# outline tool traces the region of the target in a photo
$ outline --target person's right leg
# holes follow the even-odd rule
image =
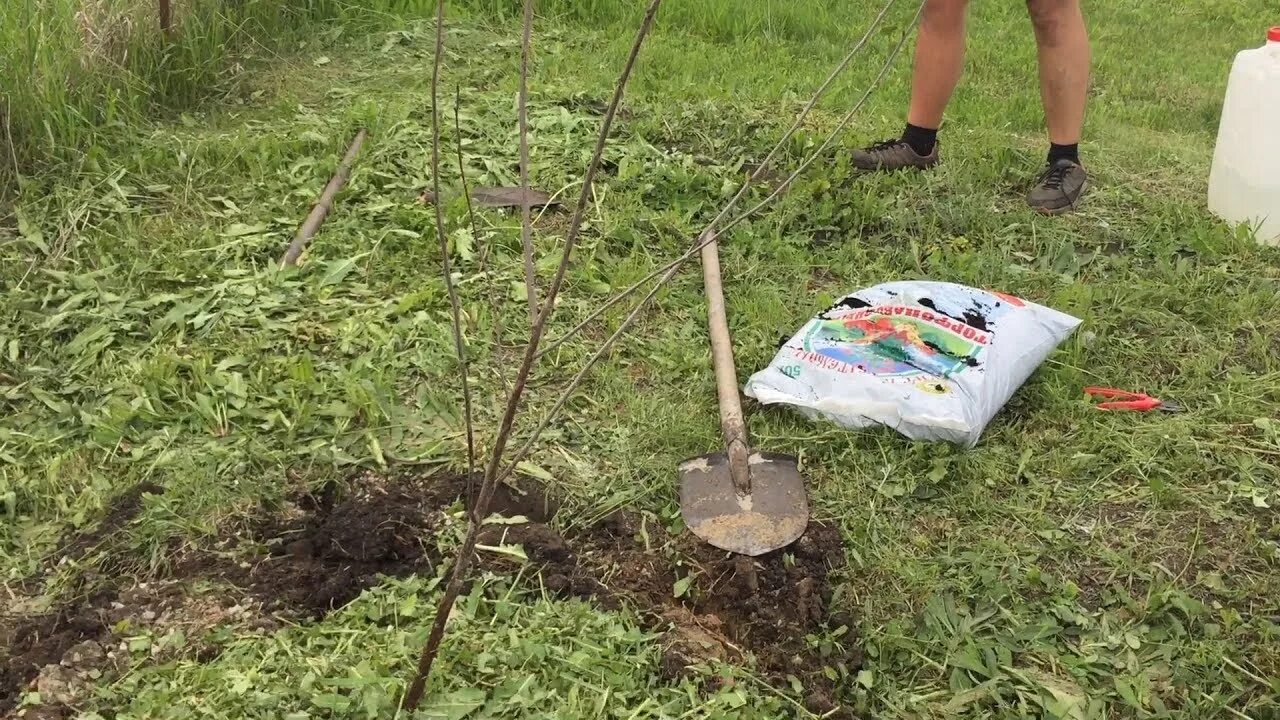
[[[936,135],[946,107],[961,77],[965,53],[967,0],[926,0],[919,27],[913,69],[911,98],[906,129],[900,139],[877,144],[854,153],[854,165],[865,170],[895,170],[908,167],[928,168],[938,162]]]

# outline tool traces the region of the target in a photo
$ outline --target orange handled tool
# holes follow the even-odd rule
[[[1110,388],[1093,386],[1085,388],[1085,393],[1090,396],[1107,400],[1096,405],[1098,409],[1106,411],[1126,411],[1147,412],[1155,410],[1167,412],[1182,412],[1183,408],[1174,404],[1170,404],[1158,399],[1142,393],[1137,393]]]

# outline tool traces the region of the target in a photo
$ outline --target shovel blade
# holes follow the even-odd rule
[[[690,459],[680,464],[680,506],[685,523],[696,536],[718,548],[747,556],[757,556],[784,547],[799,538],[807,527],[809,512],[804,483],[795,457],[773,453],[753,453],[750,457],[751,493],[740,496],[733,482],[727,453],[719,452]]]

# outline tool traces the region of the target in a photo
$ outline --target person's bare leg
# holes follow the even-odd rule
[[[862,170],[890,170],[933,167],[938,161],[936,136],[945,110],[962,74],[966,41],[965,35],[966,13],[969,0],[926,0],[919,24],[914,60],[911,96],[906,128],[901,138],[875,144],[853,153],[854,165]]]
[[[1079,0],[1027,0],[1027,7],[1032,20],[1038,47],[1038,60],[1041,91],[1050,141],[1056,144],[1077,144],[1081,139],[1087,98],[1090,66],[1090,49],[1086,26]]]
[[[1050,142],[1046,169],[1028,195],[1028,203],[1039,212],[1054,214],[1073,209],[1085,189],[1088,177],[1079,158],[1078,145],[1082,135],[1089,81],[1090,50],[1086,27],[1079,0],[1026,0],[1036,36],[1041,92]]]
[[[913,125],[934,129],[940,128],[945,109],[961,77],[966,46],[966,15],[968,0],[927,0],[920,22],[913,67],[911,99],[907,120]]]

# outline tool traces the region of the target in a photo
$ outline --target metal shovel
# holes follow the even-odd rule
[[[796,540],[806,530],[809,513],[804,483],[795,457],[785,454],[752,452],[743,416],[724,301],[717,243],[713,236],[701,250],[713,361],[716,376],[724,451],[692,458],[680,464],[680,503],[683,519],[694,534],[715,547],[747,556],[757,556],[785,546]]]

